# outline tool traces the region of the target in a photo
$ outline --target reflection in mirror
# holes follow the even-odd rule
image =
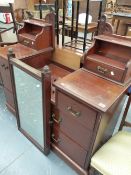
[[[43,125],[43,119],[42,100],[42,83],[38,80],[15,66],[13,66],[14,73],[14,77],[16,89],[16,93],[18,106],[19,115],[20,123],[20,128],[26,132],[29,135],[43,148],[44,146],[44,137],[43,130],[44,132]]]

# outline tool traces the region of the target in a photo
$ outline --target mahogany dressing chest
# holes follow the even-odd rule
[[[90,159],[93,153],[107,140],[112,136],[126,97],[126,91],[130,85],[130,73],[131,69],[130,64],[130,51],[128,43],[128,40],[126,45],[126,39],[112,35],[113,36],[100,36],[96,38],[94,45],[85,55],[83,68],[73,72],[70,69],[59,64],[54,63],[52,60],[53,49],[49,48],[43,50],[37,51],[29,47],[28,52],[30,51],[34,53],[30,55],[21,55],[18,60],[17,52],[13,45],[14,53],[10,52],[9,56],[11,78],[10,83],[13,87],[13,91],[15,102],[15,106],[18,126],[19,130],[43,152],[48,155],[50,148],[75,169],[81,175],[89,175],[89,169]],[[114,44],[117,44],[121,54],[117,54]],[[0,56],[0,60],[7,60],[2,55],[3,49]],[[4,88],[9,90],[9,85],[5,83]],[[25,46],[20,44],[19,47],[28,48]],[[121,74],[117,72],[123,72]],[[120,40],[122,41],[120,45]]]

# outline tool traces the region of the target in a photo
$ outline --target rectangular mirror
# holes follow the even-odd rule
[[[46,97],[48,96],[50,89],[46,90],[46,82],[45,80],[49,78],[43,73],[43,74],[39,71],[33,68],[18,60],[13,59],[12,64],[12,72],[13,76],[15,93],[16,99],[16,103],[19,127],[20,131],[29,139],[40,149],[46,154],[49,152],[49,131],[50,133],[49,126],[49,120],[50,114],[49,108],[47,109],[45,107],[50,106],[50,102]]]

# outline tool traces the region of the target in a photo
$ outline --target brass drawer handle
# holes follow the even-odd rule
[[[57,123],[58,124],[60,124],[62,122],[62,118],[59,118],[58,120],[55,118],[55,114],[52,114],[52,117],[53,121]]]
[[[53,133],[52,135],[52,139],[55,143],[59,143],[60,141],[59,137],[58,139],[55,139],[55,135]]]
[[[5,70],[9,68],[7,65],[5,68]]]
[[[28,45],[30,42],[27,40],[22,41],[25,42],[23,43]]]
[[[5,67],[5,64],[2,64],[1,67]]]
[[[108,70],[107,69],[100,66],[97,66],[97,70],[101,73],[104,74],[108,72]]]
[[[80,117],[81,116],[81,112],[77,111],[79,112],[73,110],[71,106],[67,106],[67,111],[68,111],[75,117]]]

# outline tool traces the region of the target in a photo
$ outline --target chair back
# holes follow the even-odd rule
[[[13,9],[12,3],[9,3],[9,5],[6,5],[6,6],[2,4],[0,4],[0,12],[3,13],[11,13],[12,18],[14,26],[14,30],[16,33],[17,35],[17,27],[14,14]],[[2,33],[6,31],[6,28],[3,32],[2,30]]]

